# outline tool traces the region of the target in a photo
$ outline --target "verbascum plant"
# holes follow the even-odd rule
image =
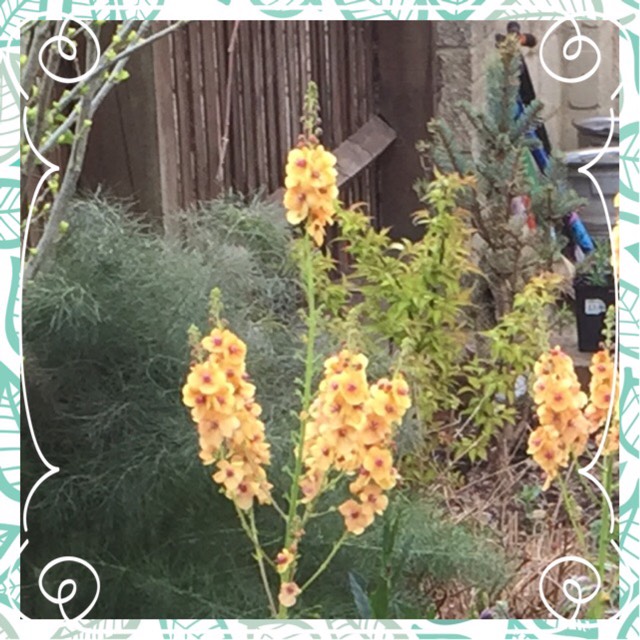
[[[582,553],[589,554],[589,545],[579,518],[580,510],[566,483],[562,469],[568,467],[571,461],[575,461],[586,451],[590,437],[595,435],[595,446],[603,457],[599,467],[603,491],[600,500],[600,516],[597,537],[597,573],[604,579],[607,575],[610,540],[615,539],[615,523],[611,522],[612,511],[609,498],[613,491],[614,469],[614,454],[619,450],[619,386],[616,379],[615,365],[611,355],[615,322],[615,311],[611,306],[605,319],[605,338],[601,349],[591,357],[589,396],[582,392],[574,371],[572,359],[557,346],[541,356],[535,366],[537,378],[533,387],[533,397],[538,406],[537,413],[539,426],[530,434],[527,451],[546,474],[543,490],[547,489],[554,480],[558,482],[563,503]],[[590,606],[587,615],[597,619],[602,613],[605,600],[599,597]],[[586,488],[593,499],[599,500]]]
[[[212,478],[226,496],[234,502],[240,523],[255,549],[255,557],[272,616],[285,619],[299,598],[323,572],[349,537],[361,535],[388,506],[387,492],[395,486],[398,478],[393,459],[395,430],[411,404],[409,388],[400,371],[371,384],[366,377],[368,357],[348,345],[325,361],[323,378],[314,393],[317,330],[322,310],[317,298],[318,277],[315,270],[328,225],[332,225],[338,208],[335,157],[318,143],[317,88],[311,84],[305,100],[304,133],[287,160],[284,202],[290,224],[303,226],[303,235],[294,241],[294,254],[299,261],[305,298],[304,375],[301,381],[301,403],[285,509],[266,475],[271,456],[260,408],[245,365],[246,347],[243,341],[224,325],[219,291],[213,290],[210,302],[211,333],[203,338],[194,326],[190,332],[193,361],[182,392],[184,404],[190,409],[200,442],[200,457],[205,465],[216,465]],[[308,579],[301,581],[297,575],[305,528],[310,519],[338,512],[345,525],[326,557]],[[280,549],[272,559],[263,548],[254,512],[258,505],[270,505],[281,516],[284,527]],[[321,513],[317,509],[319,498],[330,495],[333,506]],[[279,580],[277,603],[267,570],[271,569]]]

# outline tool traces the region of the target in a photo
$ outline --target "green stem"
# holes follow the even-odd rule
[[[589,482],[585,480],[584,476],[578,472],[578,478],[585,492],[589,494],[589,496],[593,503],[598,503],[598,498],[594,492],[589,486]]]
[[[311,396],[311,390],[314,368],[314,348],[317,319],[316,315],[315,292],[314,282],[311,239],[305,235],[304,240],[304,253],[303,272],[308,310],[308,324],[304,381],[302,400],[302,415],[306,414],[310,404]],[[302,471],[302,451],[305,437],[306,419],[302,418],[300,422],[300,429],[298,446],[289,499],[289,507],[285,537],[285,548],[291,544],[293,536],[293,527],[297,510],[299,494],[299,481]]]
[[[264,561],[266,555],[259,542],[258,534],[255,522],[253,507],[249,512],[249,524],[247,524],[247,520],[245,515],[242,510],[236,507],[237,514],[242,526],[253,545],[256,553],[255,557],[258,564],[262,583],[268,600],[270,612],[272,616],[276,615],[276,608],[266,572]]]
[[[568,516],[581,548],[582,552],[586,554],[586,548],[587,550],[584,534],[577,519],[575,511],[575,506],[567,488],[566,484],[562,475],[558,475],[558,483],[560,487],[563,503]]]
[[[346,540],[348,536],[348,532],[345,532],[339,540],[334,545],[327,557],[312,576],[307,580],[301,588],[301,593],[305,591],[326,569],[335,555],[339,550]]]
[[[303,460],[303,448],[305,439],[306,421],[306,414],[311,403],[314,368],[315,361],[314,350],[318,318],[317,313],[315,293],[315,283],[313,269],[313,249],[311,237],[305,235],[303,239],[303,260],[302,267],[308,312],[307,317],[307,326],[305,368],[302,398],[302,409],[300,423],[300,429],[294,468],[288,502],[289,503],[284,542],[284,548],[289,548],[294,538],[299,497],[299,483],[302,472]],[[281,577],[281,584],[292,581],[295,568],[295,562]],[[287,608],[281,605],[278,610],[277,618],[287,618]]]
[[[601,501],[601,517],[598,547],[598,552],[597,571],[601,578],[603,585],[605,580],[605,566],[607,558],[607,551],[610,539],[610,516],[608,502],[603,494]],[[604,472],[603,483],[607,496],[611,493],[613,469],[613,457],[609,454],[606,458]],[[596,601],[592,607],[589,617],[600,618],[603,612],[603,602],[597,597]]]

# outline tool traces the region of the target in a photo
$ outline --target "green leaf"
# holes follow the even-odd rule
[[[360,575],[353,571],[349,571],[348,574],[349,584],[350,590],[360,618],[365,619],[369,619],[373,618],[373,614],[369,600],[365,588],[366,588],[364,579]]]

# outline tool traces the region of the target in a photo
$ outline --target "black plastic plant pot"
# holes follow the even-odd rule
[[[597,352],[603,339],[603,333],[605,315],[608,308],[615,303],[615,291],[613,281],[603,286],[592,284],[579,277],[574,283],[575,292],[578,344],[579,352]]]

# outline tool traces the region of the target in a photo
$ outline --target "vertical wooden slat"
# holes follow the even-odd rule
[[[254,103],[254,119],[255,123],[254,136],[254,145],[256,178],[256,188],[262,188],[268,181],[268,168],[266,120],[265,116],[267,99],[265,93],[262,51],[262,27],[259,21],[249,21],[253,66],[252,64],[252,76],[253,86],[252,91]]]
[[[266,132],[264,142],[268,154],[267,177],[265,184],[269,192],[274,191],[282,186],[281,181],[282,166],[284,162],[280,149],[281,141],[284,136],[280,131],[279,117],[281,109],[277,86],[275,58],[274,54],[276,33],[273,22],[267,21],[260,23],[262,33],[262,49],[259,53],[265,62],[262,70],[265,90],[266,120],[265,128]]]
[[[300,95],[303,96],[307,88],[310,77],[309,68],[308,70],[309,56],[307,30],[307,23],[304,21],[298,21],[296,24],[299,71]]]
[[[191,22],[187,25],[189,42],[189,58],[191,94],[191,129],[190,133],[192,146],[192,164],[194,176],[194,188],[197,201],[203,200],[207,197],[208,185],[208,173],[207,169],[209,164],[206,140],[204,134],[206,127],[206,121],[204,107],[203,67],[202,48],[202,22]]]
[[[219,98],[223,93],[223,88],[218,85],[218,63],[215,38],[217,37],[215,23],[210,21],[201,22],[201,41],[203,70],[202,77],[204,105],[204,128],[201,135],[205,141],[207,149],[207,162],[206,199],[212,199],[218,194],[219,190],[215,180],[219,157],[218,148],[220,131],[219,118],[220,111]]]
[[[160,183],[163,219],[165,231],[168,235],[176,236],[177,232],[174,213],[179,207],[179,189],[178,166],[176,160],[178,156],[178,147],[174,106],[175,106],[175,78],[172,72],[173,46],[173,36],[159,39],[153,46],[153,64],[155,80],[155,104],[157,112],[157,123],[158,151],[160,162]],[[168,23],[160,22],[153,26],[158,30],[165,28]]]
[[[243,21],[240,27],[239,40],[240,48],[237,60],[241,66],[241,72],[238,76],[241,92],[241,100],[243,116],[241,122],[241,128],[243,144],[243,164],[246,181],[243,191],[247,193],[255,191],[258,185],[256,166],[259,160],[259,153],[256,145],[257,139],[256,135],[257,113],[263,96],[255,95],[253,77],[256,64],[256,55],[255,44],[252,39],[251,21]]]
[[[180,206],[185,208],[195,201],[195,187],[192,167],[191,148],[191,139],[190,88],[190,74],[189,65],[184,63],[189,59],[188,29],[183,28],[173,34],[175,47],[174,52],[174,62],[176,70],[176,95],[178,126],[178,148],[180,164],[181,191]]]
[[[278,118],[278,130],[279,134],[278,147],[278,155],[284,160],[288,150],[295,142],[295,135],[292,131],[291,122],[291,105],[288,92],[288,75],[286,65],[286,39],[285,31],[286,23],[282,22],[273,23],[275,44],[275,63],[274,74],[276,78],[276,89],[275,102]],[[278,183],[282,183],[284,178],[284,170],[282,166],[279,173]]]
[[[341,106],[341,79],[340,75],[341,63],[340,59],[341,55],[339,48],[339,33],[341,26],[339,22],[335,22],[330,25],[329,34],[329,51],[331,67],[330,70],[330,80],[332,89],[331,94],[332,128],[334,135],[333,147],[337,146],[345,139]]]
[[[289,22],[285,24],[286,42],[286,63],[290,105],[291,103],[290,124],[293,135],[297,136],[301,130],[300,119],[302,110],[301,107],[301,88],[298,63],[299,51],[297,45],[297,30],[294,23]]]
[[[229,129],[229,142],[225,164],[228,169],[226,178],[226,186],[243,193],[246,187],[243,151],[242,126],[242,120],[243,116],[241,94],[242,96],[242,61],[238,55],[239,41],[243,34],[239,30],[236,42],[236,55],[233,78],[231,85],[231,121]],[[233,23],[225,22],[225,41],[227,45],[225,52],[225,66],[229,65],[229,58],[231,54],[228,50],[233,32]],[[239,28],[242,29],[242,23]]]

